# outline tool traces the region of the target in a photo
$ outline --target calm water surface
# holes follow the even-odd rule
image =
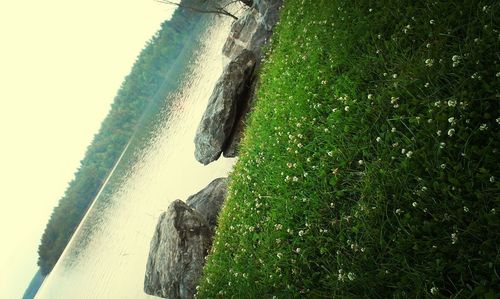
[[[143,281],[150,243],[158,217],[171,201],[179,198],[185,200],[188,196],[197,192],[215,178],[227,175],[233,164],[235,159],[222,159],[207,166],[203,166],[195,161],[193,140],[195,132],[215,83],[222,71],[224,63],[221,52],[222,46],[228,34],[230,23],[230,18],[217,18],[204,35],[202,46],[193,59],[194,63],[181,88],[175,95],[171,114],[163,113],[158,114],[152,137],[147,144],[136,146],[134,155],[138,157],[136,161],[129,165],[119,165],[120,175],[112,175],[103,192],[99,195],[53,270],[42,286],[36,297],[49,299],[66,298],[154,298],[143,293]]]

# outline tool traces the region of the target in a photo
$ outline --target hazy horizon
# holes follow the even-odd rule
[[[2,107],[0,120],[3,145],[0,152],[1,174],[4,185],[0,190],[3,206],[0,219],[0,232],[4,238],[0,251],[0,298],[20,298],[38,269],[36,264],[39,241],[53,207],[57,204],[78,166],[86,149],[107,113],[118,89],[144,45],[159,28],[160,24],[169,17],[174,8],[151,0],[143,1],[69,2],[60,0],[0,3],[0,35],[2,39],[2,47],[0,51],[0,70]]]

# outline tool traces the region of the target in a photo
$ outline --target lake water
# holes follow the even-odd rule
[[[193,141],[197,127],[217,79],[221,74],[225,61],[221,53],[223,44],[229,32],[231,18],[215,18],[208,31],[203,34],[202,46],[193,59],[193,64],[175,97],[171,114],[159,113],[152,136],[147,143],[129,149],[137,157],[136,162],[128,165],[119,164],[120,175],[112,175],[104,188],[104,192],[100,193],[55,267],[43,284],[36,297],[50,299],[65,298],[156,298],[143,293],[143,282],[150,244],[159,215],[175,199],[185,199],[190,195],[196,193],[217,177],[226,176],[234,163],[234,159],[222,159],[207,166],[203,166],[194,160],[194,146]]]

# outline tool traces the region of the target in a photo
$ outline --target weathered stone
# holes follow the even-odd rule
[[[202,190],[195,194],[190,196],[186,201],[186,204],[198,211],[207,221],[211,228],[214,229],[217,221],[217,217],[224,201],[226,196],[227,188],[227,178],[218,178],[214,180]]]
[[[233,58],[233,57],[237,56],[237,54],[241,53],[244,48],[241,44],[237,44],[235,39],[231,37],[228,37],[223,47],[222,51],[225,56],[229,58]]]
[[[257,27],[256,15],[259,13],[254,9],[250,8],[237,20],[232,24],[229,35],[226,41],[222,51],[225,56],[231,58],[236,56],[241,53],[244,48],[247,48],[247,44],[251,39]]]
[[[180,200],[175,200],[160,217],[150,247],[150,251],[145,275],[144,290],[147,294],[171,299],[192,298],[196,291],[196,286],[201,276],[205,258],[211,245],[211,238],[213,233],[203,216]]]
[[[218,159],[227,145],[228,139],[231,135],[238,114],[238,110],[242,106],[242,102],[248,98],[248,91],[256,62],[255,56],[251,51],[243,50],[224,70],[215,87],[210,99],[206,110],[198,127],[195,138],[195,158],[201,163],[205,165]]]

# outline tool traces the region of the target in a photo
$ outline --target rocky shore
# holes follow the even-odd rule
[[[274,25],[278,20],[278,12],[283,0],[243,0],[247,8],[241,17],[233,23],[229,35],[223,48],[223,55],[231,59],[216,84],[194,138],[196,160],[205,165],[217,160],[220,156],[231,157],[237,156],[239,143],[244,130],[246,117],[251,108],[254,92],[257,86],[257,77],[255,72],[263,58],[262,46],[270,39]],[[191,196],[185,201],[175,200],[160,217],[151,243],[144,284],[144,291],[148,294],[165,298],[193,298],[198,281],[201,276],[206,256],[210,249],[217,222],[217,216],[224,202],[228,183],[228,178],[217,178],[202,190]]]

